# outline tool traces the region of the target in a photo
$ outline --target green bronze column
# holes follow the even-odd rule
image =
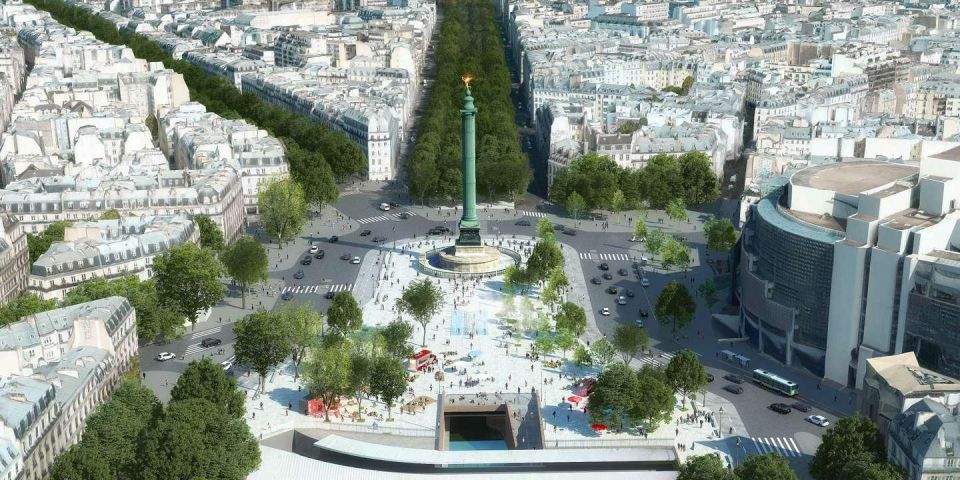
[[[477,110],[474,105],[469,83],[472,78],[465,76],[466,91],[461,111],[462,125],[462,163],[463,185],[463,214],[458,226],[460,231],[457,245],[471,246],[481,244],[479,233],[479,222],[476,215],[476,145],[475,141],[476,119]]]

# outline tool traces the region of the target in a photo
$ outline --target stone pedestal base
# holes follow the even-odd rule
[[[471,273],[479,273],[495,271],[501,269],[501,259],[502,255],[499,250],[493,247],[485,246],[476,246],[456,245],[458,246],[448,247],[439,253],[440,266],[444,269],[456,272]]]

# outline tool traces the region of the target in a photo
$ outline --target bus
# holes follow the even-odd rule
[[[753,370],[753,379],[755,383],[767,388],[792,397],[798,395],[798,385],[794,382],[788,380],[765,370],[759,369]]]

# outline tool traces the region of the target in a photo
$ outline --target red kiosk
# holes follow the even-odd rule
[[[429,366],[437,362],[438,360],[437,356],[428,349],[422,349],[409,359],[408,364],[408,369],[412,371],[421,372]]]

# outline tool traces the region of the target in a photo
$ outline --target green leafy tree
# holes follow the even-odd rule
[[[57,304],[56,300],[43,300],[35,294],[29,293],[22,293],[7,303],[0,306],[0,326],[5,325],[19,321],[21,318],[56,308]]]
[[[51,469],[49,478],[53,480],[112,480],[119,477],[111,471],[111,467],[104,458],[102,452],[96,451],[91,448],[78,445],[74,445],[56,457],[55,462]]]
[[[285,138],[283,143],[287,144],[287,158],[291,166],[295,181],[303,187],[306,203],[320,212],[324,205],[333,203],[337,200],[339,192],[336,187],[334,174],[329,164],[321,153],[302,150],[295,142],[290,142]]]
[[[797,480],[797,476],[793,471],[785,458],[774,453],[768,453],[763,455],[750,455],[736,468],[734,472],[739,479],[790,480]]]
[[[557,267],[551,271],[547,279],[547,284],[546,288],[552,290],[558,294],[562,293],[569,285],[569,281],[562,267]]]
[[[680,155],[674,164],[677,170],[675,179],[679,180],[676,191],[684,192],[684,199],[688,205],[702,205],[716,200],[719,196],[719,182],[715,173],[712,161],[705,153],[698,151],[692,151]]]
[[[47,251],[52,243],[62,241],[64,238],[65,228],[72,224],[69,222],[62,221],[50,223],[44,231],[38,234],[27,233],[27,239],[29,255],[31,264],[35,263],[43,253]]]
[[[620,213],[625,209],[626,205],[626,198],[623,192],[618,188],[614,193],[610,200],[609,208],[611,212],[616,213]]]
[[[405,391],[407,387],[406,376],[406,371],[402,363],[393,358],[385,357],[380,357],[375,360],[371,378],[371,393],[377,397],[387,405],[388,409],[388,416],[392,419],[392,408],[395,402]]]
[[[394,320],[380,330],[379,334],[383,337],[386,352],[395,359],[402,360],[409,358],[414,354],[413,349],[408,340],[413,332],[413,327],[410,323],[399,320]]]
[[[577,343],[574,349],[573,355],[573,359],[574,363],[578,366],[588,366],[593,364],[593,360],[590,351],[583,344]]]
[[[221,366],[213,362],[208,358],[204,358],[198,361],[191,361],[178,379],[171,392],[171,401],[181,401],[193,398],[205,399],[221,409],[231,417],[242,418],[245,412],[244,404],[246,396],[238,387],[236,379],[226,374]]]
[[[594,365],[603,370],[617,354],[616,349],[604,336],[590,344],[590,352]]]
[[[555,239],[555,237],[553,225],[549,219],[542,216],[538,221],[536,225],[536,235],[540,238],[545,240],[548,239]]]
[[[648,232],[647,226],[645,221],[638,218],[634,225],[633,237],[638,241],[642,239],[646,239]]]
[[[193,244],[184,244],[168,250],[154,258],[153,267],[157,293],[162,306],[169,308],[178,315],[188,319],[191,324],[195,324],[200,314],[216,305],[223,298],[225,289],[220,280],[223,270],[221,263],[209,252]]]
[[[167,341],[177,337],[183,333],[183,317],[169,309],[161,307],[154,280],[141,280],[133,274],[124,277],[108,281],[102,278],[96,278],[80,284],[67,293],[63,302],[64,306],[74,305],[114,296],[126,297],[137,313],[137,334],[141,344],[156,341]]]
[[[224,248],[225,242],[223,233],[218,225],[207,215],[197,215],[193,218],[199,230],[199,237],[201,247],[209,249],[218,252]]]
[[[867,418],[859,415],[839,419],[822,437],[822,441],[809,465],[810,474],[816,480],[830,480],[840,478],[846,465],[856,463],[864,463],[868,464],[883,463],[887,460],[883,437],[875,425]]]
[[[278,313],[284,325],[289,341],[295,368],[295,379],[299,377],[300,366],[305,356],[307,349],[316,346],[322,329],[323,319],[321,314],[305,303],[295,306],[288,304],[281,308]]]
[[[682,350],[672,357],[665,370],[666,376],[670,385],[675,392],[681,393],[683,402],[691,394],[701,390],[707,385],[707,373],[696,353],[689,350]]]
[[[110,209],[105,211],[100,215],[99,220],[119,220],[121,217],[119,212],[115,209]]]
[[[684,199],[680,197],[676,197],[669,202],[666,208],[666,213],[669,218],[677,222],[687,220],[688,216],[687,217],[686,203]]]
[[[566,353],[576,345],[576,336],[570,331],[566,329],[558,328],[556,333],[554,336],[554,343],[556,347],[562,353],[562,358],[566,358]]]
[[[346,342],[337,342],[326,345],[322,348],[314,349],[312,359],[304,366],[304,377],[311,396],[320,399],[324,407],[325,421],[329,422],[329,409],[335,405],[341,397],[354,392],[351,375],[352,361],[350,352]]]
[[[362,421],[362,399],[364,395],[369,394],[371,387],[372,370],[376,359],[367,352],[360,350],[354,350],[350,356],[351,365],[350,369],[349,382],[350,388],[357,403],[357,409],[360,421]]]
[[[443,295],[439,288],[429,279],[423,279],[412,283],[405,288],[396,303],[399,312],[408,314],[414,318],[414,320],[422,326],[423,335],[422,340],[422,346],[426,346],[426,329],[432,317],[439,311],[443,301]]]
[[[242,307],[246,310],[246,294],[250,286],[267,281],[268,276],[269,260],[265,249],[260,243],[250,236],[242,236],[227,248],[220,257],[227,272],[239,285],[242,299]]]
[[[696,305],[686,286],[679,282],[671,282],[662,290],[657,299],[655,310],[657,316],[661,324],[666,325],[672,324],[672,331],[675,335],[678,328],[683,329],[692,321],[696,310]]]
[[[643,328],[633,324],[621,324],[616,327],[611,344],[620,355],[624,364],[629,364],[630,360],[645,349],[649,340],[647,335]]]
[[[672,388],[668,385],[667,376],[660,370],[649,366],[645,366],[636,372],[637,378],[636,391],[633,398],[633,403],[627,413],[633,422],[643,424],[648,431],[656,430],[660,424],[669,422],[674,408],[675,399]]]
[[[146,480],[158,480],[174,478],[243,479],[261,464],[259,448],[244,419],[231,416],[219,406],[199,397],[186,400],[171,402],[164,415],[154,426],[145,430],[140,456],[140,465],[137,477]]]
[[[258,194],[258,208],[262,224],[267,233],[279,243],[290,240],[301,231],[306,221],[306,213],[307,207],[305,194],[301,185],[292,179],[277,179],[261,187]]]
[[[686,271],[692,260],[690,254],[690,248],[685,243],[675,239],[674,237],[668,236],[661,250],[661,263],[664,269],[670,269],[677,268]]]
[[[689,457],[680,467],[677,480],[738,480],[738,477],[728,470],[719,456],[709,454]]]
[[[603,370],[598,376],[590,397],[590,403],[589,414],[593,423],[600,423],[615,431],[622,431],[628,411],[633,407],[638,389],[637,375],[623,363],[616,363]]]
[[[907,477],[906,473],[899,467],[888,462],[878,463],[870,463],[862,461],[856,461],[846,464],[842,469],[843,478],[848,478],[860,480],[905,480]]]
[[[662,251],[663,247],[667,240],[668,236],[659,228],[652,228],[647,235],[646,244],[647,250],[653,254],[658,254]]]
[[[539,334],[534,340],[533,345],[536,351],[537,352],[544,355],[549,355],[556,351],[558,347],[555,336],[547,332]]]
[[[554,240],[542,239],[536,243],[527,260],[527,270],[534,281],[538,282],[546,280],[550,273],[555,269],[562,266],[564,261],[562,252],[558,243]]]
[[[712,306],[715,303],[716,299],[717,290],[713,280],[708,278],[698,286],[698,293],[704,297],[708,304]]]
[[[235,336],[234,352],[237,364],[249,366],[260,375],[259,392],[265,392],[265,378],[270,369],[282,362],[290,353],[291,349],[290,340],[281,316],[275,312],[259,311],[248,315],[235,323],[233,328]]]
[[[363,322],[362,315],[362,311],[351,292],[347,291],[343,291],[336,294],[327,312],[327,323],[330,328],[337,336],[344,337],[361,327]]]
[[[719,219],[711,215],[704,223],[704,231],[706,235],[706,243],[708,249],[718,252],[726,252],[730,250],[736,242],[736,231],[731,221],[726,218]]]
[[[554,317],[557,329],[569,331],[574,335],[578,337],[582,335],[585,331],[587,320],[583,308],[576,304],[571,302],[565,302],[560,307]]]
[[[510,291],[515,291],[523,295],[527,293],[532,284],[536,281],[528,268],[516,265],[509,265],[504,272],[504,281],[506,289]]]
[[[579,219],[582,214],[587,210],[587,204],[583,197],[577,192],[572,192],[566,199],[564,203],[565,208],[568,214],[575,219]]]
[[[616,133],[628,135],[633,133],[641,127],[640,123],[636,121],[632,120],[628,120],[619,125]]]
[[[685,97],[689,92],[694,83],[694,78],[691,76],[687,76],[683,81],[680,88],[682,93],[680,94]]]

